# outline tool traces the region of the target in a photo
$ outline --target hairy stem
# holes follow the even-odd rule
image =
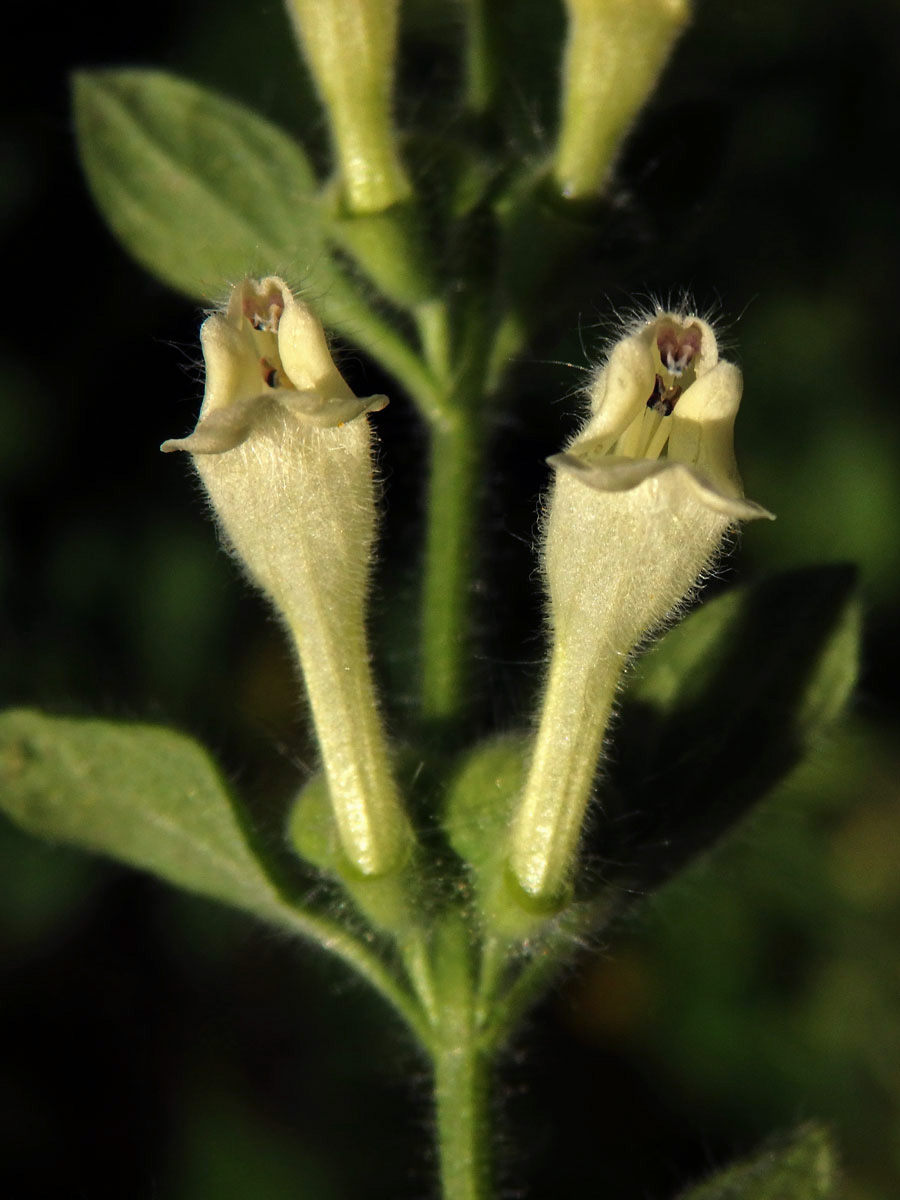
[[[479,497],[479,470],[483,455],[482,422],[475,416],[459,412],[451,424],[431,428],[430,465],[428,492],[422,623],[423,716],[429,720],[445,722],[459,717],[467,704],[465,664],[468,649],[471,608],[471,575],[476,552],[475,522]]]
[[[443,1200],[489,1200],[492,1194],[490,1179],[488,1144],[490,1133],[488,1106],[489,1065],[483,1052],[468,1039],[437,1047],[435,1061],[435,1091]]]
[[[529,1010],[535,1005],[579,947],[595,936],[613,917],[616,908],[608,897],[602,896],[593,900],[573,905],[555,919],[549,932],[539,939],[530,957],[524,960],[518,972],[503,991],[495,993],[490,1009],[484,1013],[483,1042],[487,1053],[497,1052],[506,1043]]]
[[[408,988],[381,959],[377,953],[364,945],[360,940],[337,923],[317,914],[306,912],[280,899],[261,914],[315,942],[345,962],[367,981],[404,1020],[422,1047],[429,1050],[432,1040],[432,1033],[427,1016],[419,1002],[410,992]]]
[[[441,1000],[441,1023],[433,1045],[434,1077],[438,1143],[443,1200],[490,1200],[492,1193],[489,1156],[491,1133],[489,1106],[489,1061],[480,1042],[475,1016],[471,930],[458,914],[450,913],[436,932],[435,969]]]

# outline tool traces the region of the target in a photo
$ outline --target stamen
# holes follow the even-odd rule
[[[279,289],[272,287],[265,293],[251,292],[243,296],[243,313],[256,331],[276,333],[284,307],[283,298]]]
[[[277,368],[272,366],[270,362],[264,358],[259,358],[260,366],[264,382],[269,387],[274,389],[280,387],[280,374]]]
[[[696,325],[682,329],[671,323],[664,323],[657,334],[657,344],[661,363],[666,370],[676,376],[682,375],[700,349],[702,332]]]
[[[661,377],[657,374],[652,394],[647,402],[647,408],[659,413],[663,416],[670,416],[683,390],[680,385],[666,386]]]
[[[657,418],[659,423],[648,443],[643,457],[649,459],[656,459],[660,457],[667,444],[671,430],[671,422],[663,417]]]

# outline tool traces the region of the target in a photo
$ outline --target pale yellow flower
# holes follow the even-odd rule
[[[543,564],[548,591],[553,648],[540,725],[529,774],[512,831],[511,867],[522,889],[536,898],[561,895],[569,879],[607,723],[623,668],[636,645],[677,610],[719,552],[729,528],[743,521],[772,515],[744,498],[733,452],[733,427],[743,391],[741,373],[735,365],[719,358],[714,332],[697,316],[661,312],[617,342],[589,388],[592,413],[565,451],[549,460],[556,473],[545,527]]]
[[[334,365],[322,327],[311,308],[293,296],[282,280],[273,276],[259,281],[246,280],[234,289],[225,311],[208,317],[200,333],[208,378],[198,426],[189,437],[167,441],[161,449],[190,451],[229,546],[281,615],[294,641],[303,672],[340,839],[348,860],[365,875],[380,874],[394,866],[407,854],[409,830],[393,782],[375,699],[365,633],[365,614],[376,519],[370,427],[364,414],[388,403],[384,395],[357,399]]]
[[[361,400],[355,397],[335,366],[320,322],[311,309],[292,295],[284,282],[275,276],[258,281],[246,280],[234,288],[225,311],[212,314],[201,328],[201,341],[206,367],[206,389],[198,425],[190,437],[169,440],[162,445],[164,451],[187,450],[194,454],[218,454],[238,447],[249,437],[254,424],[273,418],[326,428],[342,425],[367,411],[378,410],[388,402],[383,395]]]

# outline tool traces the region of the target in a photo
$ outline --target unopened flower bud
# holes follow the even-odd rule
[[[565,452],[549,459],[557,474],[548,507],[543,553],[553,648],[540,724],[529,774],[513,827],[510,862],[514,877],[525,892],[540,899],[563,893],[570,876],[604,734],[621,673],[634,647],[679,608],[718,553],[729,528],[741,521],[772,515],[743,497],[733,451],[733,426],[741,398],[742,376],[736,365],[719,359],[713,329],[698,317],[662,312],[616,344],[589,389],[592,414]]]
[[[234,289],[226,310],[208,317],[200,333],[208,377],[199,422],[190,437],[166,441],[161,449],[190,451],[230,548],[281,614],[293,638],[302,667],[340,837],[347,859],[364,874],[379,874],[394,867],[407,851],[408,828],[391,776],[372,683],[364,623],[375,522],[371,435],[365,413],[385,406],[386,397],[356,398],[334,364],[319,319],[277,277],[245,282]]]
[[[624,136],[653,89],[676,40],[689,18],[690,7],[687,0],[565,0],[568,17],[568,31],[563,69],[560,133],[553,173],[562,194],[569,199],[589,199],[598,195],[607,179]]]
[[[412,189],[398,154],[391,114],[396,52],[399,0],[287,0],[287,10],[330,119],[340,179],[349,213],[377,213],[410,199]]]

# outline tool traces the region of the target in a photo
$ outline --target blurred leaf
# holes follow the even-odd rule
[[[319,1146],[306,1145],[302,1136],[288,1136],[265,1114],[234,1097],[234,1088],[215,1078],[214,1068],[203,1080],[189,1086],[186,1096],[179,1096],[179,1143],[181,1154],[178,1170],[164,1192],[172,1200],[245,1200],[251,1179],[253,1193],[268,1200],[309,1197],[318,1200],[338,1200],[339,1192]]]
[[[624,704],[609,775],[604,821],[597,832],[605,859],[616,865],[606,872],[641,888],[660,883],[723,834],[803,758],[845,704],[856,680],[859,631],[854,569],[842,565],[790,571],[728,594],[705,605],[672,632],[640,664]]]
[[[101,852],[150,871],[179,886],[267,916],[281,903],[272,885],[246,843],[224,781],[205,751],[187,736],[154,726],[54,717],[27,710],[12,710],[0,715],[0,806],[26,831]]]
[[[834,1158],[827,1132],[817,1124],[808,1123],[784,1138],[769,1145],[752,1158],[727,1168],[706,1181],[682,1194],[681,1200],[832,1200],[836,1195],[836,1187]]]
[[[168,284],[194,298],[219,300],[227,286],[250,274],[311,275],[313,285],[328,286],[328,261],[322,245],[315,177],[303,149],[283,131],[241,105],[194,84],[159,71],[117,70],[79,73],[74,80],[75,119],[82,162],[96,201],[118,237],[143,265]]]
[[[231,904],[316,941],[352,965],[398,1010],[421,1036],[420,1015],[395,975],[356,935],[357,925],[341,909],[339,922],[292,904],[250,848],[229,790],[207,753],[191,739],[167,728],[86,719],[58,718],[27,710],[10,710],[0,715],[0,806],[25,831],[103,853],[151,872],[176,885]],[[266,865],[278,872],[276,853],[266,854]]]

